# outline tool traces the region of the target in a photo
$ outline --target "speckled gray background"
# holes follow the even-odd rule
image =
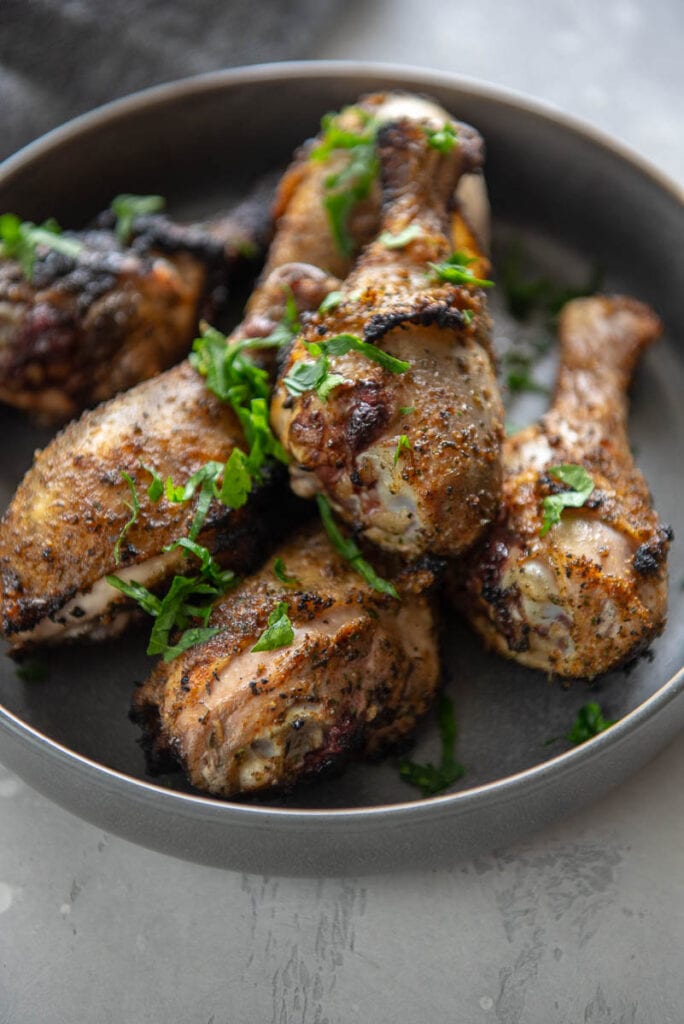
[[[240,875],[185,864],[132,846],[73,819],[0,769],[0,1024],[368,1024],[680,1024],[684,1019],[684,746],[680,739],[610,797],[520,845],[444,870],[359,879],[308,881]],[[353,0],[322,15],[306,50],[295,19],[272,35],[275,5],[256,4],[239,42],[223,59],[207,26],[152,66],[157,81],[206,67],[278,56],[367,58],[411,63],[473,75],[546,99],[626,141],[675,178],[684,179],[684,145],[681,132],[683,7],[677,0],[525,1],[515,4],[429,0]],[[0,59],[8,70],[0,80],[3,129],[30,133],[50,124],[39,68],[60,63],[50,35],[34,37],[33,71],[20,73],[10,59],[9,19],[29,6],[4,0],[0,6]],[[110,33],[137,54],[140,47],[161,48],[130,21],[135,3],[108,5],[112,23],[129,20],[127,34]],[[64,53],[73,85],[57,100],[86,107],[106,97],[85,76],[86,90],[78,86],[76,62]],[[193,5],[210,23],[235,5],[224,3]],[[84,14],[93,4],[62,3],[62,9]]]

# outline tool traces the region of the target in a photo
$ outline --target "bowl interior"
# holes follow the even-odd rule
[[[120,192],[165,194],[171,214],[181,219],[217,212],[245,192],[257,176],[286,164],[297,144],[315,132],[321,115],[368,91],[395,86],[432,94],[458,117],[477,125],[488,145],[487,179],[491,198],[495,265],[518,243],[532,271],[577,286],[599,265],[605,290],[627,292],[652,304],[666,322],[666,336],[644,359],[633,391],[630,430],[637,459],[650,484],[662,518],[684,536],[684,485],[677,448],[684,442],[684,418],[680,398],[684,388],[684,321],[676,285],[683,216],[674,195],[618,153],[561,121],[508,99],[470,86],[389,71],[282,68],[238,80],[227,75],[157,93],[84,120],[11,161],[0,174],[0,211],[11,210],[35,221],[53,215],[65,226],[80,226]],[[566,748],[564,741],[546,742],[567,732],[579,707],[590,699],[599,699],[607,718],[619,719],[662,688],[684,664],[682,617],[684,563],[677,543],[671,553],[670,624],[648,658],[589,687],[581,682],[569,688],[486,653],[464,625],[450,616],[443,645],[445,680],[455,703],[459,726],[458,756],[467,770],[454,792],[495,781],[545,761]],[[147,779],[136,727],[127,718],[133,684],[149,673],[144,630],[136,630],[122,642],[52,651],[40,657],[48,666],[48,679],[22,682],[9,658],[0,659],[0,703],[51,740],[134,779]],[[342,775],[266,801],[281,808],[371,807],[412,801],[417,794],[399,779],[396,758],[379,764],[352,764]],[[10,410],[0,410],[0,434],[6,439],[0,460],[0,500],[4,508],[33,455],[50,437]],[[497,344],[525,330],[509,318],[500,288],[492,298]],[[439,755],[436,723],[429,716],[419,729],[413,757],[427,761]],[[509,416],[518,426],[538,416],[546,401],[536,396],[510,402]],[[550,383],[554,366],[553,348],[537,372]],[[185,790],[180,774],[153,780],[161,786]]]

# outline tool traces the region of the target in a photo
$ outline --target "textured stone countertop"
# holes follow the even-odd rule
[[[78,821],[0,769],[0,1024],[379,1024],[680,1024],[684,1019],[684,744],[680,738],[610,796],[513,847],[444,869],[376,877],[319,880],[264,878],[199,867],[144,850]],[[674,178],[684,179],[684,146],[681,133],[683,6],[674,0],[606,0],[602,3],[525,0],[514,6],[487,0],[474,4],[420,0],[350,0],[333,14],[317,44],[289,56],[386,60],[444,69],[503,84],[557,105],[624,140]]]

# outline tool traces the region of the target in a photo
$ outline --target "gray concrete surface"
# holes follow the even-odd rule
[[[391,876],[313,881],[242,876],[174,861],[97,831],[44,800],[8,773],[0,772],[0,1024],[347,1024],[680,1024],[684,1019],[684,745],[680,739],[611,796],[523,843],[444,870]],[[400,61],[457,71],[508,85],[556,104],[625,140],[674,177],[684,178],[684,145],[680,128],[682,7],[673,0],[552,3],[530,0],[511,5],[482,0],[478,5],[434,0],[354,1],[341,8],[317,51],[300,55]]]

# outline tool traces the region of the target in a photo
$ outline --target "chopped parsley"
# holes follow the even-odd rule
[[[180,546],[200,560],[200,573],[194,576],[175,576],[168,591],[161,599],[140,583],[125,581],[114,575],[106,576],[107,583],[135,602],[155,620],[147,648],[148,655],[162,654],[164,662],[168,662],[190,647],[208,640],[218,632],[218,627],[207,627],[214,600],[239,581],[231,570],[221,570],[207,549],[185,537],[164,548],[165,552]],[[180,632],[175,645],[170,643],[171,633]]]
[[[410,363],[397,359],[375,346],[352,334],[340,334],[322,342],[305,343],[308,353],[315,357],[315,362],[298,360],[283,382],[290,394],[299,395],[312,390],[316,392],[322,401],[326,401],[331,391],[345,381],[345,377],[330,372],[330,357],[341,356],[351,351],[357,351],[378,364],[384,369],[395,374],[404,373],[409,369]]]
[[[340,304],[343,298],[343,294],[342,291],[336,290],[337,291],[332,291],[323,299],[317,311],[321,314],[335,310]]]
[[[358,546],[354,540],[343,535],[335,522],[329,502],[323,495],[317,494],[317,502],[321,519],[329,539],[335,549],[373,589],[399,600],[399,595],[392,583],[381,578],[369,563],[364,559]]]
[[[131,599],[155,619],[148,647],[148,654],[161,654],[167,662],[190,647],[206,641],[219,630],[207,625],[214,601],[238,581],[235,574],[218,566],[208,550],[196,542],[213,498],[234,509],[245,505],[254,483],[259,481],[271,460],[287,461],[287,456],[271,430],[268,412],[269,383],[267,373],[252,362],[246,350],[270,339],[243,339],[229,345],[225,336],[211,327],[205,326],[201,337],[195,340],[191,361],[199,373],[206,378],[207,387],[234,410],[243,427],[249,452],[234,448],[225,464],[214,461],[207,462],[183,484],[176,484],[170,476],[164,479],[154,467],[141,465],[152,478],[147,490],[148,498],[155,503],[163,498],[173,503],[181,503],[196,498],[196,506],[188,537],[179,538],[163,550],[182,548],[200,561],[200,572],[191,577],[176,575],[163,599],[158,597],[141,584],[125,581],[113,575],[105,577],[110,584]],[[115,544],[115,562],[119,565],[119,549],[127,531],[136,519],[139,511],[139,502],[134,482],[128,474],[121,473],[131,489],[132,503],[126,503],[133,513]],[[272,345],[282,344],[285,334],[293,328],[296,317],[294,302],[288,302],[282,328],[275,339],[271,336]],[[180,634],[175,644],[170,641],[171,633]]]
[[[424,129],[427,139],[428,145],[443,154],[449,153],[458,143],[458,135],[456,127],[452,122],[448,121],[440,128],[436,129],[427,126]]]
[[[16,666],[16,675],[22,682],[33,683],[40,683],[46,681],[49,675],[49,668],[47,663],[37,658],[28,658]]]
[[[451,254],[446,260],[439,263],[429,262],[428,266],[436,277],[440,280],[452,283],[469,285],[482,288],[492,287],[494,282],[487,279],[477,278],[469,266],[476,261],[475,257],[471,257],[460,250]]]
[[[274,564],[273,571],[276,577],[284,586],[289,587],[301,586],[301,582],[297,577],[288,575],[286,565],[281,557],[276,557]]]
[[[354,249],[354,242],[349,233],[348,226],[349,217],[355,205],[367,197],[378,174],[379,163],[376,151],[377,121],[366,111],[359,107],[344,109],[343,114],[354,111],[360,120],[360,128],[355,131],[343,128],[340,123],[340,115],[329,113],[324,116],[321,123],[322,135],[320,143],[311,153],[311,159],[326,162],[335,151],[348,151],[349,158],[342,169],[327,176],[324,182],[325,195],[323,200],[335,244],[342,255],[351,256]]]
[[[294,638],[294,630],[288,614],[288,605],[281,601],[268,617],[267,627],[251,650],[253,652],[270,651],[290,646]]]
[[[404,407],[400,407],[399,411],[401,415],[409,415],[415,412],[415,407],[411,406]]]
[[[393,460],[395,467],[398,462],[401,455],[402,451],[411,451],[411,445],[408,436],[402,433],[399,438],[395,451]]]
[[[615,723],[615,720],[605,720],[600,705],[596,702],[589,702],[580,709],[571,730],[567,733],[565,738],[574,745],[579,745],[604,731]]]
[[[195,339],[190,360],[195,369],[206,378],[207,387],[220,399],[231,407],[241,422],[250,452],[242,467],[249,471],[253,479],[261,477],[261,472],[272,458],[287,465],[288,456],[270,427],[268,405],[270,390],[268,373],[254,363],[245,349],[249,347],[257,347],[255,343],[265,339],[242,339],[229,345],[225,336],[214,328],[205,325],[201,337]]]
[[[548,395],[549,389],[535,380],[533,376],[533,369],[539,357],[535,354],[512,348],[504,354],[501,361],[505,374],[505,383],[511,393],[527,392]]]
[[[555,282],[545,277],[534,277],[526,265],[528,261],[522,243],[517,239],[507,250],[501,262],[501,283],[506,303],[511,314],[519,320],[526,320],[538,311],[552,321],[558,314],[565,304],[575,298],[593,294],[600,289],[603,275],[599,267],[594,267],[585,284],[577,287],[572,287]]]
[[[121,558],[120,551],[121,545],[127,533],[137,520],[139,515],[140,507],[135,484],[130,475],[124,471],[121,471],[121,475],[128,485],[130,489],[132,498],[131,502],[125,501],[125,505],[131,511],[131,517],[124,525],[114,545],[114,556],[115,564],[119,566]]]
[[[397,234],[393,234],[388,231],[383,231],[378,238],[378,242],[386,248],[390,250],[401,249],[405,247],[412,241],[424,235],[423,229],[418,224],[411,224]]]
[[[540,538],[544,536],[552,526],[560,522],[562,513],[565,508],[577,508],[582,507],[594,489],[594,482],[582,466],[574,464],[564,464],[550,467],[547,472],[554,478],[567,485],[572,489],[545,497],[542,502],[543,516]]]
[[[0,216],[0,256],[17,260],[26,279],[30,281],[36,260],[41,249],[53,250],[72,258],[77,258],[83,248],[83,243],[76,238],[63,236],[59,225],[55,219],[49,219],[39,226],[29,221],[22,221],[16,214],[6,213]]]
[[[166,206],[164,197],[156,195],[119,194],[111,201],[110,208],[116,218],[115,234],[121,245],[128,245],[132,236],[134,220],[139,217],[159,212]]]
[[[439,794],[464,775],[464,767],[455,760],[454,750],[457,736],[457,725],[452,701],[445,694],[439,694],[436,704],[436,711],[441,743],[441,754],[440,763],[436,766],[430,763],[421,764],[408,760],[401,760],[399,767],[400,777],[408,783],[420,789],[423,796],[427,797]]]

